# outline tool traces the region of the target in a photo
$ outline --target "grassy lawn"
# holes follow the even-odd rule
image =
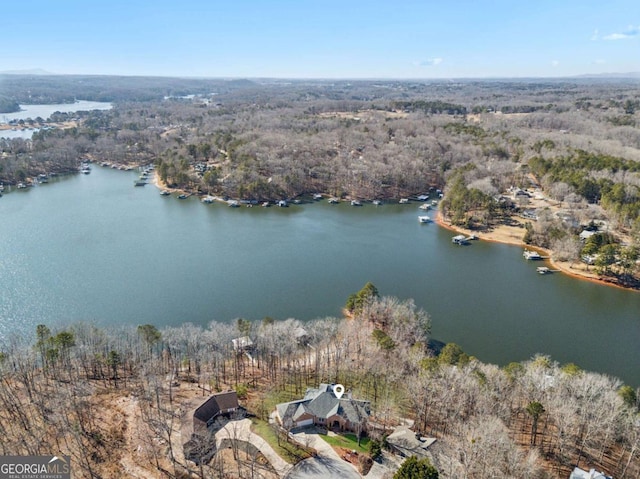
[[[275,452],[287,462],[291,464],[295,464],[311,456],[311,452],[293,443],[289,442],[282,438],[280,440],[280,445],[278,445],[278,439],[275,432],[266,421],[256,418],[251,418],[253,432],[260,436],[273,448]]]
[[[355,450],[360,453],[368,453],[368,444],[370,441],[370,439],[366,437],[361,438],[360,445],[359,447],[357,439],[356,434],[347,433],[334,436],[324,435],[320,435],[320,437],[333,447],[340,447],[351,450]]]

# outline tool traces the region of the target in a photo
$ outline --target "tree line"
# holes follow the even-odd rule
[[[482,363],[451,343],[436,353],[431,346],[429,315],[407,300],[381,296],[373,284],[348,299],[349,318],[323,318],[305,323],[292,319],[252,321],[240,319],[233,323],[187,324],[159,329],[150,324],[109,330],[85,323],[54,327],[39,324],[31,339],[5,344],[0,355],[0,452],[6,455],[51,453],[52,448],[72,456],[79,477],[114,476],[137,440],[139,466],[155,477],[207,477],[215,472],[185,460],[176,444],[187,384],[196,388],[204,399],[208,393],[234,387],[251,413],[266,419],[275,403],[300,398],[308,387],[316,387],[320,382],[345,384],[355,397],[371,401],[372,419],[368,434],[381,445],[401,417],[413,419],[415,432],[439,439],[431,450],[433,464],[442,477],[484,477],[545,478],[566,477],[573,466],[603,470],[618,478],[631,478],[640,475],[640,434],[638,390],[610,377],[585,371],[573,364],[560,365],[544,355],[502,367]],[[235,343],[231,340],[247,336],[251,342]]]

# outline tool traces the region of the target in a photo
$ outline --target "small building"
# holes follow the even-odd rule
[[[524,210],[521,212],[521,216],[526,219],[530,219],[535,221],[539,220],[538,219],[537,211],[534,209],[526,209],[528,210]]]
[[[386,438],[388,444],[391,451],[403,457],[408,457],[415,456],[419,459],[429,457],[427,450],[432,444],[436,442],[436,438],[428,438],[420,436],[406,426],[400,426]]]
[[[206,401],[194,411],[193,418],[194,432],[202,431],[206,431],[209,426],[211,426],[218,417],[223,416],[228,417],[240,409],[236,391],[228,391],[214,394]]]
[[[601,472],[599,472],[592,468],[588,472],[577,467],[575,467],[573,471],[569,477],[569,479],[612,479],[612,477],[608,476]]]
[[[293,330],[293,334],[295,338],[297,343],[301,346],[306,346],[308,345],[311,338],[311,337],[307,331],[302,327],[298,326]]]
[[[585,242],[592,236],[598,233],[597,231],[587,230],[583,230],[579,235],[579,237],[580,241]]]
[[[254,343],[249,336],[244,336],[238,338],[232,339],[233,348],[237,352],[247,351],[251,351],[254,347]]]

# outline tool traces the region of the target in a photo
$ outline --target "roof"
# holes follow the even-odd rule
[[[194,418],[202,421],[207,422],[215,417],[219,414],[228,410],[238,408],[238,400],[236,391],[229,391],[225,392],[219,393],[213,395],[199,407],[194,411]]]
[[[279,404],[276,407],[280,418],[284,423],[287,418],[297,421],[305,412],[317,418],[327,419],[333,416],[339,416],[352,423],[358,423],[369,416],[370,412],[368,401],[355,400],[346,395],[338,399],[333,391],[333,385],[325,384],[321,384],[318,389],[308,388],[303,399]]]
[[[419,458],[428,457],[427,449],[437,440],[433,438],[417,437],[416,433],[408,428],[407,426],[400,426],[392,433],[386,439],[389,444],[400,451],[406,457],[414,455]]]
[[[232,338],[232,342],[235,349],[243,349],[250,348],[253,346],[253,342],[250,338],[249,336],[245,336],[233,339]]]
[[[579,235],[580,238],[585,240],[594,235],[597,234],[597,231],[585,230],[583,230]]]
[[[596,471],[593,468],[588,472],[577,467],[575,467],[573,471],[569,477],[569,479],[613,479],[609,476],[606,476],[604,473]]]

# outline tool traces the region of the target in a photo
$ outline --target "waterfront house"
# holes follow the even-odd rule
[[[254,347],[254,343],[249,336],[244,336],[238,338],[232,339],[233,348],[237,352],[247,351],[251,351]]]
[[[214,394],[194,411],[193,418],[194,432],[205,431],[218,417],[223,416],[227,417],[239,410],[238,398],[236,391],[232,390]]]
[[[340,397],[333,392],[334,385],[328,384],[321,384],[319,388],[308,388],[303,399],[276,405],[276,418],[281,425],[287,429],[314,425],[358,433],[366,429],[366,423],[370,413],[370,402],[366,401],[353,399],[350,394],[346,393]]]

